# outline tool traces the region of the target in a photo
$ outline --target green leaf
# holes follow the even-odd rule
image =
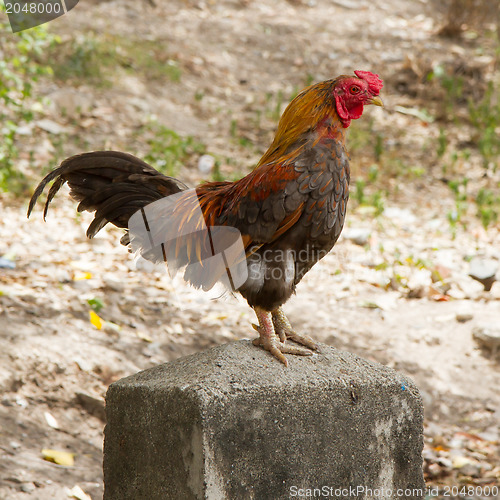
[[[91,298],[93,299],[88,299],[87,301],[92,310],[96,312],[97,314],[104,306],[104,305],[101,299],[97,298]]]

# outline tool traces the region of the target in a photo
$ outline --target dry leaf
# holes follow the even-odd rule
[[[72,489],[67,491],[67,493],[70,498],[74,498],[78,500],[92,500],[90,496],[86,493],[77,485],[75,485]]]
[[[51,427],[55,429],[59,429],[59,426],[57,420],[48,412],[44,412],[44,416],[48,425]]]
[[[431,299],[438,302],[446,302],[450,300],[450,298],[448,295],[438,294],[434,294],[430,296]]]
[[[449,451],[449,448],[445,446],[441,445],[438,445],[434,447],[434,450],[437,451]]]
[[[138,338],[144,341],[149,343],[153,342],[152,338],[150,337],[146,334],[140,331],[137,331],[136,334]]]
[[[50,449],[42,449],[42,455],[43,459],[56,464],[64,466],[74,466],[74,453],[69,452]]]
[[[75,281],[83,280],[87,280],[92,278],[92,274],[89,272],[75,272],[73,279]]]

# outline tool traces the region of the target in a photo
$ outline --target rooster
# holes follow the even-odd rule
[[[178,229],[192,222],[195,228],[234,228],[241,239],[243,258],[233,257],[232,263],[246,266],[246,279],[236,287],[255,312],[259,323],[254,326],[260,335],[253,343],[262,347],[287,366],[285,354],[310,355],[318,347],[313,339],[294,330],[281,308],[295,291],[296,286],[313,265],[330,251],[338,239],[344,224],[349,193],[349,159],[345,147],[345,134],[352,120],[360,118],[366,104],[383,105],[379,95],[383,82],[377,75],[366,71],[355,71],[355,76],[344,75],[306,87],[292,100],[281,117],[274,140],[253,171],[236,182],[205,182],[192,191],[179,180],[164,175],[131,154],[112,151],[96,151],[70,157],[41,181],[30,200],[28,218],[38,198],[50,181],[55,181],[49,190],[44,211],[44,220],[51,201],[62,185],[68,182],[71,196],[79,202],[78,211],[96,212],[86,233],[90,239],[109,222],[127,231],[121,241],[125,245],[133,245],[133,234],[128,229],[133,216],[173,194],[177,201],[173,209],[152,211],[160,234],[166,219]],[[161,245],[160,256],[144,239],[136,238],[135,247],[146,259],[154,261],[164,260],[178,267],[187,265],[184,278],[195,286],[208,290],[221,278],[228,265],[220,266],[203,265],[204,259],[213,249],[213,241],[198,231],[190,231],[191,236],[170,240],[170,245]],[[199,273],[189,272],[190,264],[197,264]]]

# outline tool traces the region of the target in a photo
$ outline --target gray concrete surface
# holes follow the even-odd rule
[[[322,344],[318,355],[306,358],[288,356],[288,368],[248,341],[238,341],[173,361],[120,380],[110,386],[106,400],[107,422],[105,433],[104,456],[105,500],[205,499],[216,500],[271,500],[312,497],[343,499],[423,499],[424,488],[421,453],[423,444],[423,408],[418,390],[410,380],[391,369]]]

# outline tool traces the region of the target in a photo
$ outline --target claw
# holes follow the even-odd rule
[[[259,322],[259,326],[252,324],[253,328],[259,333],[259,337],[253,341],[254,345],[259,346],[270,352],[276,358],[288,367],[287,360],[283,354],[291,354],[303,356],[309,356],[313,354],[307,349],[295,345],[285,344],[286,339],[290,338],[296,342],[301,343],[306,347],[316,350],[317,346],[309,336],[302,336],[293,331],[288,321],[280,309],[272,313],[256,307],[255,310]]]
[[[289,321],[285,315],[281,307],[280,307],[271,313],[275,332],[279,337],[281,342],[284,343],[286,339],[290,339],[297,343],[302,345],[310,349],[315,350],[319,349],[316,343],[309,335],[301,335],[294,331]]]
[[[309,336],[304,334],[299,334],[293,330],[287,332],[287,337],[295,342],[300,344],[308,348],[313,350],[317,350],[318,346],[316,342]]]
[[[286,330],[278,325],[278,327],[274,319],[274,314],[273,317],[273,323],[275,327],[275,331],[279,338],[282,343],[285,343],[287,339]]]
[[[280,361],[286,366],[288,366],[288,362],[284,355],[285,354],[291,354],[303,356],[308,356],[312,355],[312,352],[300,347],[290,345],[286,345],[280,342],[277,336],[272,337],[261,337],[253,340],[253,344],[261,347],[268,351],[276,358]]]

